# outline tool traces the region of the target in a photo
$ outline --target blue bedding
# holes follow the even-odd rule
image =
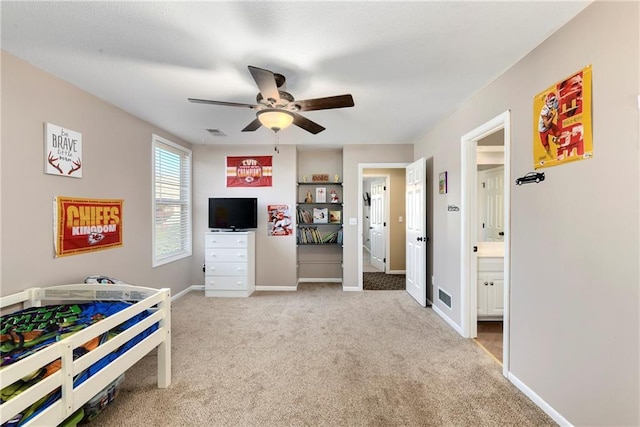
[[[6,366],[24,358],[31,354],[91,325],[132,305],[127,302],[93,302],[82,304],[72,304],[29,308],[0,317],[0,350],[2,357],[2,366]],[[92,365],[74,378],[74,387],[78,386],[153,332],[158,329],[158,325],[154,324],[117,349]],[[2,403],[16,396],[32,385],[60,369],[61,360],[56,360],[47,366],[2,389],[0,398]],[[152,313],[147,310],[129,319],[115,328],[73,350],[73,358],[77,359],[119,333],[129,328],[149,316]],[[10,427],[19,426],[25,423],[61,397],[61,390],[57,389],[2,426]]]

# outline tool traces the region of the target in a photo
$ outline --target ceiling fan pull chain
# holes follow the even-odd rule
[[[280,133],[276,132],[274,133],[275,143],[274,151],[279,154],[279,134]]]

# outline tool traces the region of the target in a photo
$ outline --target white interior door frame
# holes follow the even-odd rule
[[[410,163],[358,163],[358,195],[359,199],[358,204],[358,233],[357,231],[358,240],[357,244],[358,250],[358,290],[363,291],[363,224],[363,205],[361,201],[362,200],[363,188],[364,169],[371,169],[375,168],[380,169],[392,169],[399,168],[404,169]],[[387,211],[389,211],[389,191],[385,192]],[[389,252],[390,238],[387,234],[387,255]],[[389,224],[389,218],[386,218],[387,224]],[[387,179],[387,186],[389,186],[389,179]]]
[[[504,306],[503,329],[503,374],[506,378],[509,372],[509,355],[510,279],[510,147],[511,143],[510,132],[510,112],[508,110],[461,137],[461,153],[462,157],[461,180],[461,228],[461,252],[462,328],[463,336],[470,338],[475,336],[477,332],[477,258],[473,248],[477,241],[478,230],[476,214],[477,210],[477,141],[504,128],[504,232]]]

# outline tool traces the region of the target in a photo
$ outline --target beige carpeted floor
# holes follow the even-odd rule
[[[506,426],[529,426],[556,425],[544,413],[502,376],[501,367],[474,342],[461,337],[430,309],[421,308],[405,291],[343,292],[338,284],[305,284],[296,292],[257,292],[248,298],[205,298],[202,292],[191,292],[174,303],[172,312],[173,382],[169,389],[156,389],[156,357],[147,356],[128,371],[117,398],[92,424],[101,426]]]

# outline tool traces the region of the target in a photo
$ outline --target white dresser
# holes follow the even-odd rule
[[[205,237],[205,297],[248,297],[255,289],[255,232],[206,232]]]

